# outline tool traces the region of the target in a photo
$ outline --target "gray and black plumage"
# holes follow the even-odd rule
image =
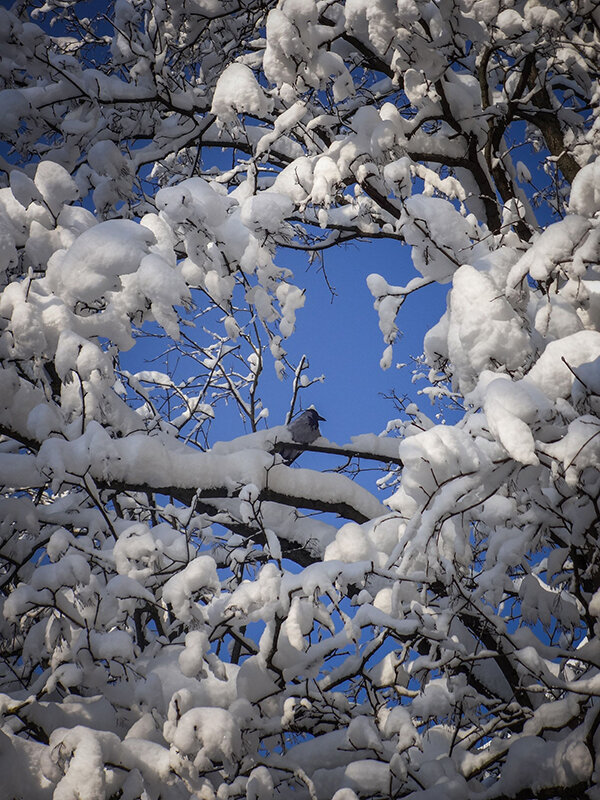
[[[321,436],[319,428],[319,421],[326,421],[314,408],[309,408],[288,424],[287,428],[291,435],[294,442],[307,445],[312,443]],[[283,446],[280,451],[281,456],[284,462],[289,465],[303,452],[297,448]]]

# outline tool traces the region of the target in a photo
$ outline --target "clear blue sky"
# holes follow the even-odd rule
[[[395,241],[378,241],[346,245],[326,251],[324,255],[327,276],[337,295],[333,300],[316,263],[307,269],[305,254],[282,252],[277,262],[293,268],[296,284],[307,288],[306,305],[298,312],[296,331],[286,343],[289,354],[299,357],[304,351],[310,359],[310,376],[325,374],[325,381],[304,391],[302,403],[306,406],[312,402],[327,420],[322,426],[323,435],[339,443],[347,442],[351,435],[364,432],[381,432],[389,418],[396,416],[393,404],[381,396],[394,389],[399,396],[406,394],[416,401],[419,385],[412,384],[412,357],[421,355],[424,334],[444,313],[448,287],[428,287],[408,298],[400,313],[398,323],[403,335],[396,340],[393,365],[385,372],[378,365],[385,344],[378,326],[378,316],[373,306],[374,299],[366,286],[366,276],[372,272],[379,272],[392,284],[406,284],[415,273],[410,261],[410,248]],[[287,381],[282,387],[273,387],[273,401],[269,398],[272,425],[281,422],[288,406],[291,382]],[[426,412],[430,407],[429,401],[422,397],[419,403]],[[408,364],[400,370],[394,366],[399,362]]]

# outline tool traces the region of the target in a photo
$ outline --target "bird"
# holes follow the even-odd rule
[[[311,406],[287,425],[287,429],[291,435],[293,441],[299,444],[311,444],[321,436],[319,428],[319,421],[327,421],[323,417],[319,415],[315,408]],[[280,451],[281,456],[285,464],[289,465],[300,455],[301,451],[297,448],[283,446]]]

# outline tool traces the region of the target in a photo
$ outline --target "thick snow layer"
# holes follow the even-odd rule
[[[351,563],[359,561],[368,561],[376,559],[377,553],[370,543],[367,537],[359,525],[352,523],[347,523],[339,531],[334,542],[329,545],[326,550],[324,556],[325,560],[339,560]]]
[[[473,389],[479,373],[497,363],[504,365],[505,369],[512,372],[522,368],[530,357],[531,345],[529,337],[522,320],[489,277],[468,265],[463,265],[454,276],[447,315],[447,351],[453,365],[453,376],[458,388],[465,393]],[[431,341],[426,344],[431,348]]]
[[[574,250],[591,227],[591,223],[585,216],[569,215],[565,219],[548,227],[539,237],[532,248],[526,253],[514,268],[514,274],[524,274],[529,273],[534,280],[545,281],[558,269]],[[509,278],[509,285],[513,274]]]
[[[258,766],[253,769],[248,778],[246,786],[246,800],[270,800],[274,795],[274,782],[267,768],[263,766]]]
[[[233,63],[228,66],[219,77],[213,96],[211,112],[218,118],[220,122],[227,125],[236,122],[238,114],[249,114],[262,119],[272,107],[272,102],[258,83],[251,70],[245,65],[241,63]]]
[[[201,592],[210,594],[220,589],[220,584],[214,559],[209,556],[198,556],[183,569],[168,580],[163,589],[163,601],[171,606],[174,614],[185,623],[191,621],[193,617],[194,603],[193,599],[197,592]]]
[[[43,160],[37,166],[34,179],[35,185],[52,213],[57,215],[64,205],[72,203],[79,198],[79,192],[76,183],[64,167],[59,164],[49,160]]]
[[[297,125],[302,119],[306,112],[306,107],[303,101],[297,101],[291,106],[278,116],[272,131],[263,135],[259,141],[256,148],[258,155],[268,150],[279,138]]]
[[[344,767],[339,767],[332,769],[319,768],[315,770],[313,778],[319,797],[333,797],[338,786],[346,787],[357,791],[362,794],[366,792],[373,796],[384,792],[389,784],[389,766],[384,762],[367,758],[359,758],[355,756],[353,762]],[[363,751],[366,756],[369,751]]]
[[[596,160],[580,169],[572,183],[569,204],[569,209],[571,213],[590,217],[594,217],[600,209],[600,159]]]
[[[589,415],[583,415],[570,423],[566,435],[556,442],[546,445],[544,449],[562,464],[567,482],[575,487],[580,479],[581,473],[588,467],[597,467],[600,462],[600,424],[596,416]]]
[[[550,342],[527,374],[526,380],[541,390],[545,395],[554,400],[569,397],[575,380],[578,367],[596,361],[600,352],[600,332],[588,330],[577,332],[562,339]]]
[[[240,750],[241,740],[241,735],[236,721],[227,710],[218,708],[193,708],[184,713],[174,727],[173,732],[169,729],[165,730],[165,736],[173,745],[186,754],[194,755],[198,767],[203,768],[208,758],[217,762],[232,758]]]
[[[191,214],[197,215],[204,225],[219,226],[225,222],[227,205],[223,202],[210,184],[201,178],[195,177],[183,181],[176,186],[162,188],[156,195],[157,206],[166,218],[174,222],[185,222]]]
[[[71,443],[53,439],[47,441],[38,455],[38,463],[51,471],[56,481],[62,480],[68,470],[82,475],[96,458],[100,469],[95,476],[100,480],[110,475],[113,480],[126,480],[136,485],[163,486],[166,473],[174,484],[182,488],[205,489],[224,487],[232,493],[249,484],[291,497],[317,499],[330,504],[346,503],[368,518],[382,515],[387,511],[372,494],[342,475],[316,473],[310,470],[291,468],[274,463],[274,457],[260,448],[239,450],[227,454],[199,452],[164,438],[133,434],[125,440],[113,440],[94,426],[90,426],[86,435]],[[255,435],[258,441],[266,441],[271,431]]]
[[[249,229],[256,231],[275,232],[281,227],[283,219],[291,213],[293,206],[289,198],[285,195],[274,192],[266,192],[247,198],[242,207],[240,219]]]
[[[507,375],[500,376],[484,371],[480,377],[477,390],[468,395],[469,402],[481,402],[491,431],[514,459],[524,464],[537,464],[538,459],[535,453],[534,434],[532,428],[535,422],[544,415],[548,415],[551,407],[549,399],[528,380],[512,381]]]
[[[150,230],[129,220],[111,220],[99,224],[81,234],[66,252],[58,251],[52,258],[48,266],[46,279],[51,289],[70,303],[74,303],[78,301],[91,303],[101,298],[106,292],[119,289],[121,275],[136,271],[154,238]]]
[[[568,737],[562,740],[548,742],[533,736],[524,736],[512,744],[508,753],[507,761],[499,780],[480,796],[485,800],[501,795],[508,796],[517,796],[523,789],[541,794],[545,789],[555,786],[572,786],[588,779],[593,769],[593,761],[589,750],[585,744],[573,737]],[[543,765],[543,769],[536,769],[532,775],[532,764]]]
[[[399,445],[400,443],[398,439],[378,435],[370,433],[352,435],[350,443],[342,445],[341,448],[345,450],[369,453],[385,457],[398,458]]]
[[[326,155],[314,161],[313,184],[311,196],[312,203],[321,204],[327,207],[331,204],[332,198],[335,193],[336,189],[341,182],[342,178],[341,174],[335,161]]]

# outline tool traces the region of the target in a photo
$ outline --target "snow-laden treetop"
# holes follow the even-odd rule
[[[20,1],[0,11],[0,332],[0,774],[10,800],[189,800],[300,798],[345,800],[582,797],[598,800],[600,697],[600,266],[600,11],[595,0],[121,0],[110,4]],[[395,242],[400,256],[368,277],[384,342],[381,367],[390,367],[405,299],[435,283],[447,286],[447,311],[424,338],[422,394],[455,405],[454,424],[437,424],[413,403],[379,435],[362,432],[341,446],[321,438],[309,446],[332,459],[330,472],[285,464],[280,452],[295,448],[286,425],[267,427],[262,375],[292,373],[290,415],[311,383],[307,358],[293,364],[284,349],[306,297],[285,263],[286,249],[305,250],[313,258],[339,243],[380,238]],[[135,360],[140,336],[159,343],[171,367],[151,369]],[[216,443],[212,427],[233,405],[247,426]],[[351,479],[359,463],[385,467],[373,492]],[[418,275],[398,275],[408,252]]]

